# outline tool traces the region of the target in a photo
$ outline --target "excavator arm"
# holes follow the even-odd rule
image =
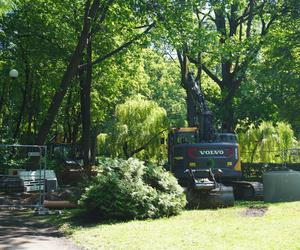
[[[199,141],[202,142],[210,142],[214,140],[215,136],[215,131],[213,125],[213,114],[211,110],[209,108],[207,104],[203,94],[198,83],[195,80],[192,74],[189,71],[188,76],[188,89],[192,94],[194,104],[195,102],[196,110],[196,124],[198,128],[199,132]]]

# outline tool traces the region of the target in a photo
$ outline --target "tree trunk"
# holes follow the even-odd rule
[[[26,133],[29,135],[33,134],[32,133],[32,129],[33,113],[33,109],[34,105],[32,104],[36,101],[34,100],[33,99],[33,77],[31,77],[31,79],[29,83],[28,96],[27,116],[28,120],[28,124]]]
[[[72,115],[73,115],[71,111],[72,103],[72,98],[73,92],[71,87],[68,92],[67,99],[67,101],[65,105],[65,112],[64,121],[65,119],[64,126],[64,133],[65,139],[67,143],[71,143],[72,125],[71,126],[72,119]]]
[[[6,97],[5,99],[5,97],[7,92],[6,88],[7,86],[6,81],[4,81],[2,87],[2,89],[0,99],[0,114],[2,114],[2,109],[4,105]]]
[[[13,138],[16,139],[18,137],[19,133],[22,120],[24,112],[25,112],[26,103],[27,95],[27,87],[25,87],[25,90],[23,92],[23,96],[21,105],[18,117],[16,124],[15,133],[14,131]]]
[[[223,104],[221,108],[220,106],[220,110],[222,111],[221,124],[222,128],[222,132],[233,132],[235,127],[234,116],[234,112],[233,101],[231,100]]]
[[[91,133],[91,164],[95,164],[96,160],[97,146],[97,137],[98,133],[97,128],[94,128]]]
[[[196,107],[195,103],[193,99],[192,92],[191,94],[189,84],[188,77],[189,70],[188,68],[188,64],[189,62],[186,54],[186,50],[181,53],[180,51],[177,51],[177,53],[180,65],[181,71],[181,84],[185,89],[187,94],[186,98],[187,116],[188,126],[191,127],[196,126],[195,117],[196,119]]]
[[[89,3],[91,1],[87,1],[84,18],[83,28],[82,29],[81,34],[78,40],[76,48],[72,56],[68,66],[63,76],[60,86],[53,97],[52,101],[45,118],[39,130],[36,140],[36,144],[40,145],[44,144],[51,127],[60,107],[68,87],[75,73],[77,72],[78,66],[82,57],[82,53],[85,48],[87,44],[87,40],[89,36],[91,26],[91,22],[95,17],[100,4],[99,1],[95,0],[90,8]]]
[[[78,133],[79,131],[79,127],[81,116],[81,112],[78,112],[78,115],[77,113],[75,121],[72,127],[71,142],[72,144],[76,144],[77,140]]]
[[[92,70],[92,63],[91,65],[92,57],[92,43],[90,38],[89,40],[87,50],[87,66],[86,70],[80,70],[80,84],[81,106],[82,129],[82,143],[83,161],[84,167],[87,175],[89,176],[91,171],[90,167],[91,155],[91,118],[90,111],[91,95],[90,97],[91,92]]]

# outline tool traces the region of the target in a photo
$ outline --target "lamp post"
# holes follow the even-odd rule
[[[12,80],[16,80],[19,74],[17,70],[15,69],[11,69],[9,72],[9,76]],[[10,111],[11,111],[9,115],[10,115],[11,119],[10,118],[11,123],[10,125],[11,127],[13,122],[12,113],[13,109],[12,105],[13,107],[12,102],[12,98],[9,96],[8,95],[9,99],[9,104],[10,108],[9,106]]]

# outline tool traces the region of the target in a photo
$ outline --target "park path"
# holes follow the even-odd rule
[[[50,224],[40,222],[13,210],[0,210],[0,250],[81,250],[83,249],[77,246],[71,241],[63,237],[63,236],[55,227],[48,225]]]

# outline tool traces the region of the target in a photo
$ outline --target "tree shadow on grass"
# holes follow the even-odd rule
[[[50,224],[44,223],[40,221],[34,220],[29,216],[28,217],[29,212],[23,213],[25,212],[2,210],[0,210],[0,249],[15,249],[24,244],[30,242],[27,240],[33,239],[39,237],[40,240],[46,240],[47,237],[52,237],[59,238],[63,236],[63,234]]]
[[[38,216],[35,218],[39,221],[46,223],[54,225],[59,228],[67,224],[67,230],[63,230],[65,234],[72,234],[73,230],[79,227],[88,228],[93,227],[97,225],[109,225],[118,224],[131,221],[133,220],[131,219],[120,218],[116,219],[110,219],[95,213],[96,214],[90,213],[86,213],[86,211],[82,209],[72,209],[68,210],[63,210],[61,214],[56,214],[44,216]]]

